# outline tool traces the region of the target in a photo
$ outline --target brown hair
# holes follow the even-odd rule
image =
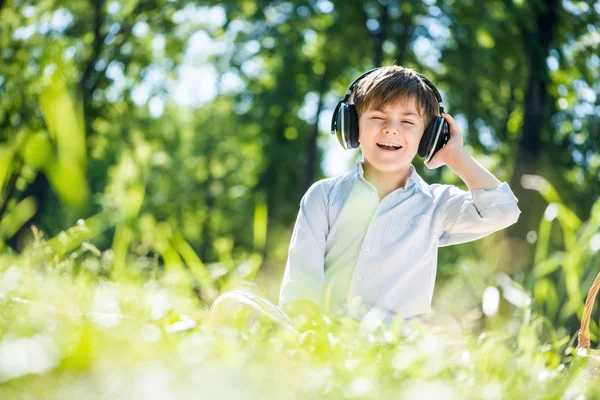
[[[408,102],[414,100],[417,111],[423,119],[425,128],[433,116],[439,115],[439,104],[433,91],[417,74],[414,70],[400,66],[387,66],[381,68],[370,74],[357,83],[349,100],[355,104],[359,117],[364,112],[370,109],[381,110],[387,105],[399,100],[403,100]]]

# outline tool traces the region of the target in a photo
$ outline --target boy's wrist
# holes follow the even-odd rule
[[[479,163],[466,150],[456,151],[455,157],[447,164],[463,181],[471,191],[479,189],[483,189],[488,190],[497,188],[501,184],[499,180]]]
[[[456,173],[460,176],[462,172],[467,165],[468,161],[472,159],[471,155],[462,147],[461,147],[452,153],[451,157],[446,161],[446,165],[450,168]]]

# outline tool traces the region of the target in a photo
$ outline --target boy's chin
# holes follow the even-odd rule
[[[381,173],[389,174],[394,173],[398,173],[406,170],[410,168],[411,162],[397,162],[391,163],[383,162],[385,163],[379,162],[371,162],[365,158],[365,161],[370,168],[374,171]]]

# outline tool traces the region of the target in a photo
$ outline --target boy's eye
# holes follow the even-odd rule
[[[372,119],[382,120],[385,119],[381,116],[372,116]]]
[[[401,122],[406,123],[410,125],[414,125],[414,124],[413,122],[408,120],[405,120]]]

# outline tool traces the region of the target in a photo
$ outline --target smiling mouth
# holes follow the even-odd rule
[[[377,143],[377,146],[383,150],[392,151],[396,151],[403,148],[401,147],[403,146],[399,145],[390,143],[384,143],[381,142]]]

